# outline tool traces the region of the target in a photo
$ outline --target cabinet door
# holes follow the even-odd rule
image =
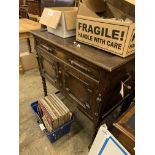
[[[94,108],[95,103],[94,102],[96,95],[96,91],[98,88],[97,84],[91,79],[85,75],[72,68],[68,66],[65,66],[64,78],[63,79],[64,90],[67,96],[72,100],[77,103],[81,110],[87,114],[88,114],[90,118],[94,112]]]
[[[40,62],[41,74],[46,78],[55,86],[59,88],[58,80],[59,78],[58,70],[59,64],[60,63],[56,62],[58,61],[49,56],[44,53],[41,52],[43,51],[38,50],[39,62]]]

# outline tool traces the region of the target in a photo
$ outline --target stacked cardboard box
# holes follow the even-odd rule
[[[55,7],[51,8],[45,8],[43,12],[39,22],[42,24],[47,26],[47,31],[63,38],[67,38],[73,36],[75,36],[76,32],[75,33],[76,25],[76,20],[77,12],[78,8],[76,7]]]
[[[20,62],[22,67],[24,71],[27,71],[38,67],[37,61],[36,57],[34,53],[24,52],[22,53],[20,53]]]
[[[135,51],[135,28],[134,17],[132,17],[126,14],[120,10],[116,8],[110,4],[106,2],[105,3],[104,11],[97,14],[97,13],[93,11],[91,7],[90,8],[88,4],[87,6],[81,2],[78,11],[76,25],[76,40],[83,43],[96,47],[105,51],[108,52],[115,54],[121,57],[126,57],[134,53]]]
[[[76,35],[76,41],[78,41],[103,50],[104,51],[112,53],[121,57],[126,57],[132,54],[134,54],[135,50],[135,25],[134,21],[135,21],[133,10],[130,12],[123,8],[123,10],[112,5],[119,3],[115,0],[115,3],[111,0],[106,2],[107,1],[99,0],[96,1],[92,0],[81,0],[78,7],[59,7],[45,8],[40,19],[40,23],[47,26],[47,31],[63,38],[67,38]],[[134,0],[125,0],[133,4],[134,4]],[[124,2],[123,5],[124,7]]]
[[[54,94],[51,94],[45,97],[46,98],[41,98],[38,100],[39,110],[43,120],[44,124],[49,132],[50,132],[59,127],[70,120],[72,115],[72,113],[70,111],[58,97]]]

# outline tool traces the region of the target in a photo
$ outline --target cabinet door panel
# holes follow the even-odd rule
[[[92,81],[90,80],[92,79],[87,79],[84,75],[78,72],[77,72],[68,66],[66,70],[65,68],[64,78],[63,81],[64,79],[63,85],[64,83],[64,89],[66,93],[69,97],[70,98],[77,103],[78,103],[78,107],[79,106],[86,112],[91,115],[94,111],[94,100],[96,95],[95,92],[96,88],[97,90],[97,85]]]
[[[55,60],[50,59],[50,57],[48,57],[40,52],[38,50],[39,55],[39,59],[41,68],[41,72],[43,75],[44,76],[57,87],[58,87],[58,62]]]

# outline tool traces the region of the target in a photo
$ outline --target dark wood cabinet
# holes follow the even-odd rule
[[[75,37],[64,39],[47,32],[48,31],[37,30],[39,31],[32,31],[33,36],[34,35],[38,60],[39,67],[42,79],[45,96],[47,93],[46,83],[45,79],[47,79],[63,93],[65,97],[77,104],[78,108],[94,123],[96,130],[99,125],[102,119],[102,117],[106,112],[120,101],[121,97],[120,93],[121,85],[121,81],[123,81],[127,74],[131,74],[128,69],[134,62],[134,54],[126,58],[121,58],[117,56],[80,43],[82,47],[78,48],[74,45]]]

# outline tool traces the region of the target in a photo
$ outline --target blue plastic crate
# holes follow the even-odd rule
[[[64,124],[58,128],[51,132],[47,132],[49,131],[45,128],[45,130],[43,130],[52,144],[54,142],[57,140],[61,137],[68,133],[69,133],[71,126],[74,121],[74,116],[72,116],[71,120]],[[40,116],[38,109],[38,101],[36,101],[32,103],[31,106],[32,109],[37,119],[37,121],[39,124],[43,124],[43,122]]]

